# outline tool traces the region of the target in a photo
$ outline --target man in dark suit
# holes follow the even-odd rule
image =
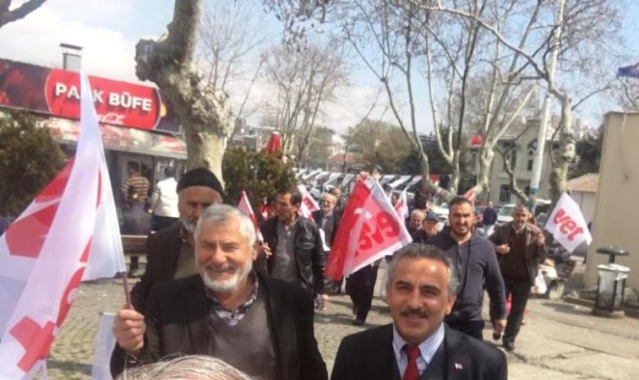
[[[433,246],[412,243],[396,252],[389,266],[388,301],[393,323],[388,325],[351,335],[343,339],[338,350],[331,378],[333,380],[384,379],[395,380],[439,379],[456,380],[507,380],[507,362],[504,354],[495,347],[449,328],[442,321],[451,310],[456,298],[458,282],[454,268],[441,250]]]
[[[193,259],[193,234],[198,219],[204,209],[213,204],[222,203],[224,192],[221,184],[214,174],[205,168],[196,168],[185,173],[178,182],[177,189],[179,200],[178,206],[180,215],[180,222],[147,237],[147,267],[139,282],[134,286],[131,292],[132,307],[141,312],[145,310],[145,304],[151,288],[155,283],[187,277],[197,273]]]
[[[144,316],[135,310],[123,309],[116,315],[113,330],[119,347],[112,356],[111,369],[114,374],[121,372],[124,367],[159,361],[170,355],[207,354],[218,358],[258,379],[327,380],[326,368],[314,337],[313,314],[313,298],[298,286],[272,279],[267,279],[253,271],[252,264],[257,255],[255,229],[251,220],[234,207],[219,204],[207,208],[198,223],[195,232],[195,261],[199,275],[157,284],[152,289]],[[139,331],[145,331],[144,336],[140,337]]]
[[[337,198],[333,195],[329,193],[323,193],[320,198],[320,210],[312,211],[312,216],[320,230],[320,233],[323,234],[323,245],[325,257],[327,261],[330,254],[330,250],[341,220],[341,214],[338,214],[336,208],[337,202]],[[333,294],[338,294],[340,293],[342,281],[334,281],[326,280],[326,290]]]

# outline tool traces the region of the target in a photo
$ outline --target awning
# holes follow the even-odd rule
[[[406,187],[410,187],[414,185],[420,181],[421,181],[422,177],[421,175],[417,175],[419,176],[414,176],[411,180],[406,186]]]
[[[184,141],[177,137],[143,130],[121,127],[105,124],[99,124],[103,142],[105,149],[173,158],[180,159],[186,159],[186,145]],[[49,128],[52,135],[57,142],[62,143],[76,144],[80,127],[79,121],[49,117],[38,121],[38,126]]]
[[[379,181],[380,184],[383,185],[393,180],[396,176],[396,175],[392,174],[394,175],[384,175]]]
[[[355,174],[349,173],[348,174],[347,173],[342,181],[341,185],[342,187],[348,185],[351,180],[355,177]]]
[[[388,185],[393,189],[409,180],[412,176],[410,175],[403,175]]]

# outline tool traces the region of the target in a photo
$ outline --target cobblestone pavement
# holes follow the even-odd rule
[[[537,299],[529,301],[526,326],[522,329],[515,354],[508,354],[510,379],[551,379],[570,380],[635,379],[639,369],[639,320],[631,318],[614,320],[592,317],[588,309],[564,303]],[[52,348],[48,365],[50,379],[90,379],[96,333],[100,312],[117,311],[124,302],[122,280],[108,280],[99,282],[81,284],[78,296]],[[351,300],[346,296],[333,296],[324,311],[316,314],[315,331],[319,346],[330,373],[339,343],[345,335],[390,322],[390,316],[383,301],[377,297],[377,293],[366,325],[361,327],[352,326]],[[489,340],[490,332],[487,328],[485,335]]]

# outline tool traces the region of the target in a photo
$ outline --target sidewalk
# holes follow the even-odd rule
[[[639,378],[639,318],[609,319],[592,316],[589,308],[560,301],[552,301],[541,299],[530,299],[526,317],[527,322],[517,339],[515,353],[507,354],[509,363],[509,380],[629,380]],[[49,379],[90,379],[96,331],[100,312],[118,310],[124,301],[121,279],[82,284],[69,316],[52,347],[49,363]],[[351,304],[348,296],[336,296],[331,298],[325,311],[317,313],[315,321],[315,334],[321,351],[330,373],[340,341],[345,335],[392,322],[386,304],[376,296],[365,327],[356,327],[351,324],[352,319]],[[490,344],[492,331],[486,328],[485,337]]]

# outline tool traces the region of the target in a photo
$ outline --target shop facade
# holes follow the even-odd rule
[[[152,186],[162,178],[165,166],[175,166],[178,174],[183,172],[186,158],[186,146],[182,138],[181,129],[173,117],[170,107],[162,101],[160,91],[154,87],[93,76],[89,77],[100,125],[107,163],[117,204],[121,204],[123,200],[119,189],[127,177],[127,163],[136,161],[144,175]],[[0,59],[0,113],[9,109],[27,110],[36,117],[38,126],[49,129],[54,138],[68,155],[74,155],[80,124],[80,78],[77,72]]]

